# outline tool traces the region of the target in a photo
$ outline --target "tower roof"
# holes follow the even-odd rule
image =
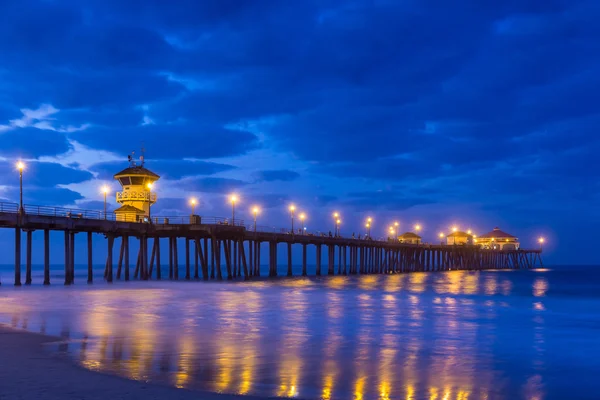
[[[412,232],[405,232],[405,233],[399,236],[398,237],[398,238],[403,239],[420,239],[422,238],[418,235]]]
[[[516,239],[516,237],[512,235],[502,231],[497,227],[495,227],[492,231],[482,235],[480,235],[480,239],[483,238],[493,238],[497,239],[498,238],[509,239],[513,238]]]
[[[447,235],[447,237],[468,237],[466,238],[472,237],[472,235],[462,231],[456,231]]]
[[[124,213],[133,213],[140,214],[140,215],[145,213],[145,211],[130,205],[122,205],[122,206],[113,211],[113,212],[117,214]]]
[[[114,175],[115,180],[116,179],[122,176],[129,176],[133,175],[150,177],[156,180],[160,178],[160,176],[142,166],[131,166]]]

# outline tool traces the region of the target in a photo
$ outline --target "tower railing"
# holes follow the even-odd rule
[[[121,191],[116,193],[116,201],[120,203],[124,201],[143,201],[147,202],[149,201],[153,203],[157,201],[157,194],[147,191],[142,191],[129,190],[125,191]]]

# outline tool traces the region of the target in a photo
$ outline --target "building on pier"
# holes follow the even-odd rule
[[[496,226],[492,231],[482,235],[477,238],[476,244],[482,247],[487,249],[506,250],[517,250],[521,247],[517,237],[501,230]]]
[[[138,166],[131,156],[129,156],[130,167],[129,167],[114,175],[114,179],[120,182],[123,190],[116,193],[116,201],[122,206],[114,210],[116,221],[130,221],[134,222],[146,220],[150,215],[150,206],[155,203],[157,199],[156,193],[152,192],[152,185],[161,177],[144,167],[144,158],[140,157],[141,162]]]
[[[412,244],[417,244],[421,243],[421,236],[420,236],[413,232],[405,232],[405,233],[399,236],[398,235],[398,239],[401,243]]]
[[[446,238],[446,244],[449,245],[462,245],[473,244],[473,236],[470,234],[466,232],[460,231],[453,231],[453,232],[447,235]]]

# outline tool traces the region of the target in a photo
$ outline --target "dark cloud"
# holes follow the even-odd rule
[[[262,170],[264,171],[259,171],[254,174],[255,179],[260,182],[261,181],[265,181],[269,182],[274,181],[292,181],[298,179],[300,176],[300,174],[294,171],[288,170]]]
[[[143,143],[147,150],[163,158],[211,158],[240,155],[258,147],[259,143],[255,135],[247,131],[227,129],[221,127],[213,126],[186,124],[166,125],[130,126],[114,128],[93,127],[77,134],[77,140],[83,144],[94,148],[98,148],[123,154],[128,154]]]
[[[0,139],[2,144],[0,147],[0,156],[11,159],[28,158],[36,158],[42,156],[47,156],[54,155],[65,152],[69,150],[69,143],[64,133],[55,132],[50,130],[43,130],[32,128],[16,128],[2,133],[0,131]],[[20,118],[22,115],[14,115],[13,119]]]
[[[59,164],[46,162],[28,162],[23,173],[23,178],[24,186],[27,190],[31,187],[42,188],[50,188],[60,184],[65,184],[78,183],[93,178],[91,173],[76,169],[65,167]],[[9,185],[18,187],[19,183],[19,172],[16,170],[15,163],[4,162],[0,162],[0,169],[5,172],[0,175],[0,185]]]
[[[187,187],[190,192],[220,193],[226,195],[231,192],[237,191],[248,183],[246,182],[235,179],[222,178],[208,177],[203,178],[194,178],[186,181]]]
[[[148,158],[145,163],[145,167],[154,172],[163,178],[174,180],[189,176],[212,175],[217,173],[235,169],[234,166],[220,163],[203,161],[199,160],[195,161],[172,159],[173,160],[154,159]],[[115,174],[127,167],[127,158],[123,156],[123,161],[111,162],[97,164],[93,166],[93,172],[98,173],[98,179],[111,180]]]
[[[83,198],[80,194],[69,189],[53,187],[28,187],[24,186],[23,195],[23,201],[25,205],[32,206],[65,207],[71,206],[74,208],[81,208],[75,205],[75,201]],[[0,197],[3,197],[7,202],[18,203],[19,201],[19,189],[18,185],[10,188],[4,192],[0,193]]]

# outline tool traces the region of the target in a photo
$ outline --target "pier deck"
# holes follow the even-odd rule
[[[21,214],[17,204],[0,203],[0,228],[13,229],[15,233],[15,285],[21,285],[21,234],[26,234],[26,271],[25,284],[31,284],[31,244],[34,231],[42,233],[44,238],[44,284],[50,284],[50,231],[61,231],[64,237],[65,284],[73,284],[74,278],[75,234],[87,233],[88,284],[93,282],[92,238],[94,234],[104,235],[107,243],[107,253],[104,276],[108,282],[118,279],[164,279],[161,261],[161,239],[168,240],[168,279],[180,279],[177,244],[183,239],[185,247],[183,279],[233,279],[242,277],[246,279],[263,275],[265,271],[261,271],[261,246],[268,243],[268,277],[277,276],[277,260],[278,244],[285,243],[287,248],[287,276],[292,276],[292,253],[294,245],[302,248],[302,276],[308,275],[307,260],[307,246],[316,247],[314,275],[357,274],[383,274],[424,271],[503,269],[526,269],[542,266],[541,250],[493,250],[471,245],[406,244],[391,240],[378,240],[280,232],[270,232],[248,229],[241,220],[231,222],[221,218],[155,217],[152,223],[115,221],[113,216],[101,212],[36,206],[26,206]],[[130,272],[129,243],[131,238],[140,241],[132,278]],[[327,253],[326,270],[323,270],[322,258],[323,248]],[[119,247],[118,259],[115,254],[115,242]],[[114,274],[115,261],[117,270]]]

